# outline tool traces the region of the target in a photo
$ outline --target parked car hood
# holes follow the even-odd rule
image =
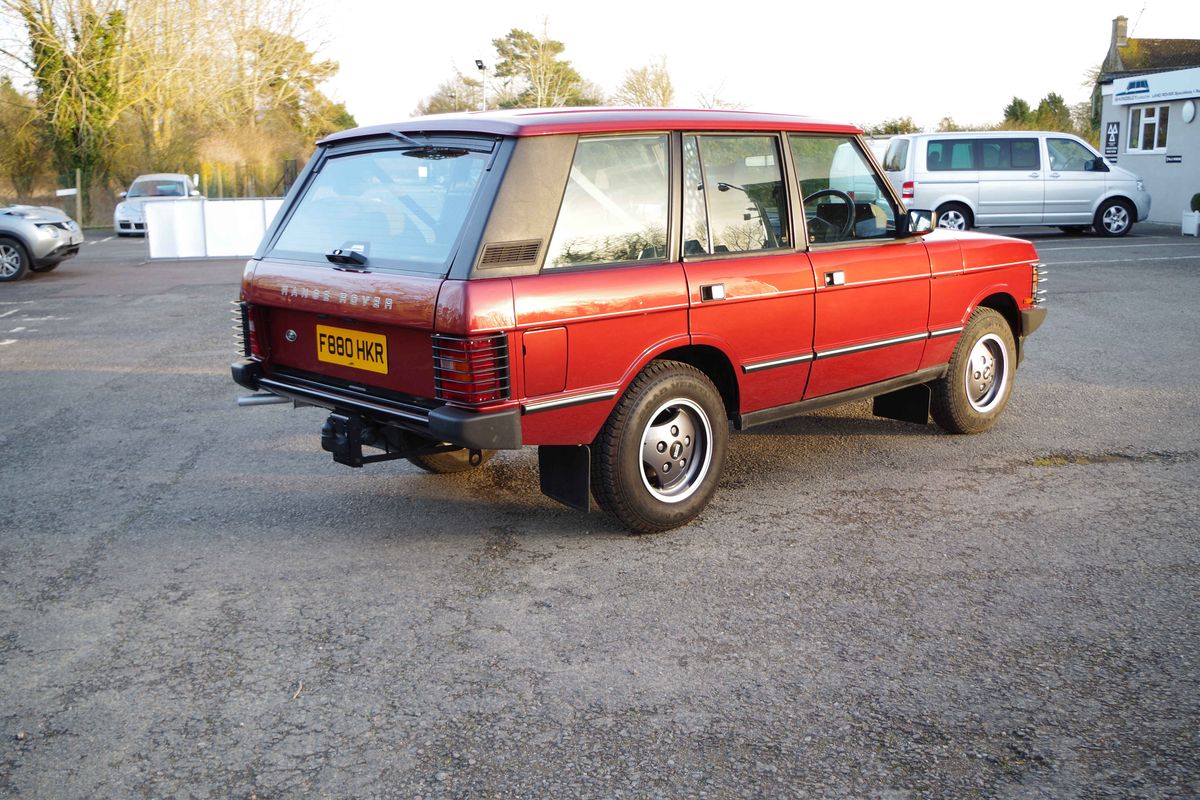
[[[0,214],[20,218],[32,222],[61,222],[71,219],[64,212],[55,207],[22,205],[13,205],[0,208]]]

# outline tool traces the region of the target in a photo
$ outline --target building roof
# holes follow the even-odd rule
[[[1186,69],[1200,66],[1200,40],[1190,39],[1148,39],[1130,38],[1126,36],[1127,22],[1126,17],[1118,17],[1113,20],[1113,30],[1109,51],[1101,67],[1100,82],[1106,83],[1118,78],[1139,74]]]
[[[508,136],[531,136],[551,134],[681,130],[790,130],[852,134],[861,132],[855,126],[799,116],[741,111],[712,110],[606,108],[588,107],[584,108],[518,109],[425,116],[390,124],[358,128],[333,134],[321,141],[322,145],[347,139],[386,135],[391,132],[474,133]]]

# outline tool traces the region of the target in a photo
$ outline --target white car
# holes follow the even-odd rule
[[[144,208],[145,202],[156,201],[184,200],[201,196],[195,186],[192,178],[184,174],[170,173],[140,175],[135,179],[127,192],[121,192],[122,201],[118,203],[114,211],[113,224],[115,233],[120,236],[137,235],[144,235],[146,230]]]
[[[1056,226],[1070,233],[1091,228],[1100,236],[1125,236],[1136,222],[1147,219],[1152,201],[1140,177],[1116,165],[1111,165],[1082,140],[1067,133],[1039,131],[990,131],[900,135],[892,138],[881,165],[909,208],[934,209],[939,227],[964,230],[974,227],[1042,225]]]

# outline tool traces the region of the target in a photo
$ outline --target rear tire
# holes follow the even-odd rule
[[[405,458],[412,464],[432,474],[451,474],[469,471],[477,468],[483,465],[495,455],[495,450],[479,450],[479,459],[475,464],[471,463],[471,451],[466,448],[450,452],[408,456]]]
[[[964,204],[953,202],[942,205],[937,211],[937,227],[953,230],[967,231],[973,227],[973,217],[969,208]]]
[[[633,531],[645,533],[660,532],[686,524],[700,514],[714,495],[721,475],[728,437],[728,424],[723,399],[710,379],[696,368],[680,362],[663,360],[650,363],[635,379],[615,407],[593,444],[592,492],[602,509]]]
[[[1129,233],[1133,226],[1135,212],[1125,200],[1111,199],[1102,204],[1095,215],[1094,228],[1098,235],[1111,238],[1122,237]]]
[[[26,249],[18,240],[7,238],[0,238],[0,282],[7,282],[21,280],[29,272],[30,258]]]
[[[934,421],[947,432],[958,434],[972,434],[986,431],[994,425],[1006,406],[1011,393],[1016,363],[1016,349],[1012,330],[1004,317],[992,308],[980,307],[973,312],[951,357],[946,376],[932,383],[931,411]]]

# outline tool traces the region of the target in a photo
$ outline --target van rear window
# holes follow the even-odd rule
[[[909,140],[905,139],[893,139],[889,146],[882,163],[882,168],[886,171],[892,172],[906,170],[909,148]]]

